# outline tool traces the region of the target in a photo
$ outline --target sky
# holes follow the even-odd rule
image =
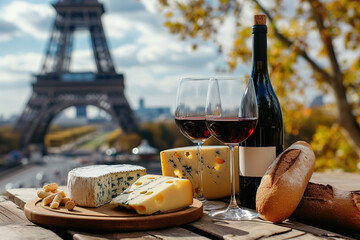
[[[203,42],[199,39],[183,41],[177,36],[171,35],[163,25],[165,20],[162,14],[157,10],[157,0],[147,0],[143,1],[131,0],[100,0],[105,6],[105,13],[102,18],[103,25],[114,64],[117,72],[125,74],[125,94],[132,108],[137,110],[140,97],[145,99],[145,107],[174,107],[176,91],[180,77],[187,76],[208,77],[216,74],[216,69],[226,68],[226,60],[223,55],[219,55],[217,47],[212,42]],[[51,5],[55,0],[9,0],[0,2],[0,116],[8,117],[14,114],[20,114],[24,108],[32,92],[31,84],[34,80],[33,75],[40,73],[46,47],[51,31],[56,12]],[[74,36],[74,46],[70,71],[94,71],[95,67],[89,35],[87,31],[77,31]],[[227,43],[231,43],[233,31],[231,23],[225,22],[219,31],[223,39],[227,39]],[[250,73],[250,68],[239,67],[233,74]],[[192,50],[193,43],[198,43],[197,51]]]

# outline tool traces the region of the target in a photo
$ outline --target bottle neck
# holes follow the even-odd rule
[[[252,74],[253,76],[256,72],[259,73],[267,74],[268,70],[267,69],[267,26],[265,25],[254,25],[252,29],[253,39],[253,43],[252,54],[253,58],[252,67]]]

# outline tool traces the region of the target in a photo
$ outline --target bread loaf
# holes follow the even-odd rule
[[[270,165],[262,179],[256,195],[256,210],[261,214],[264,219],[274,222],[280,222],[290,217],[300,202],[304,192],[314,170],[315,164],[315,155],[310,145],[305,142],[300,141],[295,143],[278,156],[274,162]]]
[[[350,229],[360,231],[360,194],[352,192],[340,190],[328,185],[309,183],[302,199],[300,203],[292,216],[292,217],[308,223],[344,229]]]

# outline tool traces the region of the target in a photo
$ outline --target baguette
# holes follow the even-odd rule
[[[330,185],[326,185],[311,183],[309,183],[304,194],[303,198],[292,216],[292,218],[298,219],[307,223],[313,223],[319,225],[338,228],[355,230],[356,231],[360,231],[360,194],[353,192],[345,191],[335,188]]]
[[[274,162],[270,165],[262,179],[256,195],[256,210],[261,214],[264,219],[277,223],[289,218],[294,211],[301,200],[304,192],[314,170],[315,164],[315,155],[310,145],[302,141],[300,141],[293,144],[276,158]]]

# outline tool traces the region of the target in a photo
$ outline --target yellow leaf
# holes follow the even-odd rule
[[[171,18],[173,16],[173,12],[169,11],[170,12],[165,13],[165,17],[167,18]]]

